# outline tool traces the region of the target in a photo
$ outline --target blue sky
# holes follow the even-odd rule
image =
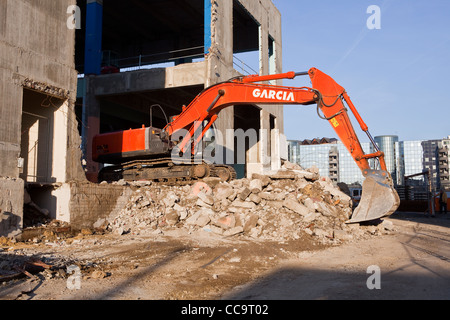
[[[380,1],[350,0],[335,1],[329,0],[304,1],[298,0],[272,0],[282,15],[283,43],[283,71],[306,71],[311,67],[316,67],[331,76],[346,89],[373,136],[382,135],[398,135],[400,140],[442,139],[450,134],[450,0],[384,0]],[[286,106],[284,119],[285,123],[285,133],[288,139],[311,139],[317,137],[337,137],[328,122],[319,119],[314,106]],[[371,5],[378,5],[381,10],[381,29],[368,30],[366,23],[371,15],[366,10]],[[283,85],[296,86],[310,86],[309,77],[302,77],[294,80],[285,80]],[[368,141],[353,118],[357,133],[362,141]]]

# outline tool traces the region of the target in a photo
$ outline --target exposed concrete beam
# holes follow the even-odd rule
[[[115,74],[102,75],[90,80],[93,82],[93,91],[96,96],[111,95],[138,92],[168,88],[201,85],[205,84],[205,70],[204,62],[198,62],[200,63],[186,64],[168,68],[158,68],[134,71]]]

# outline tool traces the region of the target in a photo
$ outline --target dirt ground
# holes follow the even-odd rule
[[[419,213],[396,213],[388,219],[394,223],[395,231],[363,240],[353,240],[338,245],[324,246],[306,234],[298,240],[286,242],[272,242],[246,239],[235,236],[226,238],[202,231],[190,235],[179,230],[149,237],[140,236],[104,234],[82,235],[69,239],[62,246],[54,242],[5,244],[0,251],[0,261],[37,260],[47,263],[52,268],[38,272],[29,277],[8,281],[0,282],[0,300],[246,300],[373,299],[450,299],[450,214],[429,218]],[[380,289],[369,289],[366,283],[379,280]],[[380,274],[368,272],[369,266],[378,266]],[[75,266],[81,273],[67,273],[69,266]],[[380,275],[376,280],[372,275]]]

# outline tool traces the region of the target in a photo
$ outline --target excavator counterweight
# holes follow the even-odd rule
[[[393,186],[392,179],[386,168],[383,152],[379,150],[362,119],[344,88],[339,85],[329,76],[314,67],[307,72],[290,72],[279,74],[262,76],[256,75],[238,77],[212,86],[202,91],[179,115],[172,117],[171,121],[162,129],[150,127],[99,135],[94,138],[93,147],[93,160],[103,163],[112,163],[116,166],[106,167],[100,174],[100,178],[108,180],[122,178],[130,180],[147,179],[172,183],[187,183],[210,176],[215,176],[227,181],[236,177],[236,173],[231,166],[189,161],[203,145],[202,141],[208,130],[217,119],[221,110],[234,105],[241,107],[261,104],[282,106],[287,105],[317,105],[319,116],[328,121],[348,150],[365,177],[361,200],[348,223],[352,223],[372,220],[391,215],[398,207],[400,202],[398,195]],[[365,154],[348,115],[344,102],[349,107],[362,129],[367,135],[374,146],[375,153]],[[313,87],[292,87],[267,84],[269,80],[290,79],[308,74]],[[176,163],[171,156],[175,150],[177,154],[189,154],[187,163]],[[370,167],[369,159],[376,159],[380,166],[379,170]]]

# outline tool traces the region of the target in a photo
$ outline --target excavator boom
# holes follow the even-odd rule
[[[314,67],[307,72],[290,72],[279,74],[262,76],[256,75],[235,78],[229,81],[214,85],[201,92],[179,115],[174,117],[161,132],[160,136],[171,138],[181,131],[188,134],[183,135],[181,141],[171,141],[181,153],[190,152],[194,155],[207,131],[217,119],[221,110],[233,105],[256,105],[260,104],[277,105],[306,105],[317,104],[319,115],[328,121],[347,149],[365,177],[361,201],[359,205],[355,210],[349,223],[372,220],[387,216],[393,213],[399,207],[399,198],[393,186],[392,179],[387,171],[383,153],[378,148],[368,130],[367,126],[362,119],[344,88],[338,84],[329,76]],[[363,131],[367,134],[374,146],[375,153],[365,154],[348,115],[344,102],[348,105]],[[303,75],[309,75],[313,87],[289,87],[268,84],[265,82],[282,79],[291,79]],[[369,163],[369,159],[373,159],[379,163],[381,171],[372,169]],[[201,134],[195,134],[201,129]]]

